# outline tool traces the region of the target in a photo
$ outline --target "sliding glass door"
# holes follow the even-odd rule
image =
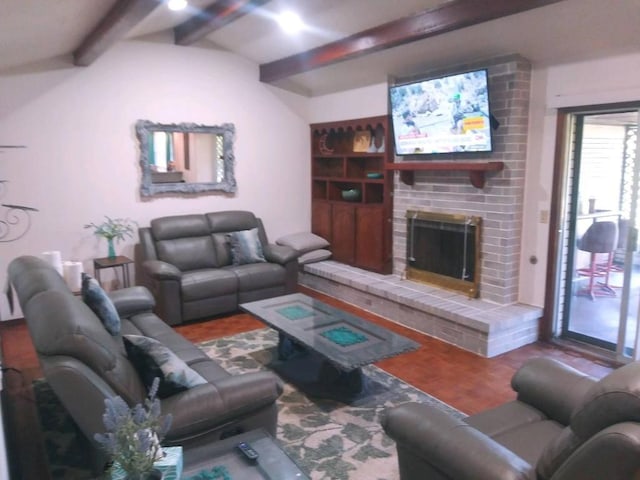
[[[638,181],[640,169],[637,145],[638,109],[591,111],[571,114],[570,143],[571,159],[568,171],[565,226],[561,252],[564,278],[564,293],[560,312],[562,320],[561,336],[613,351],[621,358],[638,358],[638,317],[640,313],[640,254],[637,243],[637,233],[640,222]]]

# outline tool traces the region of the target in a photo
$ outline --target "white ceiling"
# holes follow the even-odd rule
[[[558,3],[488,22],[293,76],[278,84],[282,87],[310,95],[319,95],[386,81],[389,76],[403,76],[505,54],[518,53],[538,66],[543,66],[640,51],[640,0],[564,0]],[[262,7],[207,36],[205,40],[260,64],[266,63],[334,41],[368,28],[430,8],[443,2],[438,0],[271,0]],[[72,53],[117,0],[0,0],[0,74],[29,64],[67,55],[70,63]],[[198,9],[211,4],[213,0],[190,0],[191,11],[173,13],[161,4],[126,36],[130,39],[167,30],[183,22]],[[301,14],[308,26],[307,30],[294,37],[283,34],[273,20],[275,13],[290,7]]]

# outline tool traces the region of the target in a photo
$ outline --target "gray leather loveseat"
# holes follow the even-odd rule
[[[283,390],[280,380],[270,372],[263,372],[232,375],[152,313],[153,298],[145,287],[132,287],[108,293],[120,317],[120,333],[114,336],[80,297],[73,294],[57,271],[44,261],[34,256],[24,256],[13,260],[9,266],[9,279],[17,294],[45,378],[93,447],[96,471],[105,463],[100,447],[93,438],[94,434],[105,430],[102,419],[105,408],[104,399],[120,395],[130,406],[143,402],[148,392],[134,363],[129,358],[123,342],[123,335],[145,336],[157,340],[202,377],[200,384],[161,399],[161,414],[172,414],[173,421],[164,443],[182,446],[186,449],[240,432],[262,427],[275,435],[277,420],[277,399]]]
[[[148,227],[139,228],[140,243],[141,283],[149,288],[156,300],[156,313],[171,326],[187,321],[206,318],[221,314],[236,311],[240,303],[249,302],[295,292],[297,287],[298,271],[297,257],[300,253],[288,246],[269,244],[263,224],[251,211],[222,211],[211,213],[169,216],[153,219]],[[237,259],[234,252],[233,236],[239,233],[247,234],[253,233],[257,239],[258,251],[262,256]]]
[[[382,422],[385,431],[396,441],[401,480],[628,480],[640,478],[640,362],[632,363],[618,369],[597,381],[558,361],[547,358],[538,358],[527,361],[512,378],[512,387],[517,393],[517,399],[461,420],[453,418],[434,407],[416,403],[408,403],[388,410]]]

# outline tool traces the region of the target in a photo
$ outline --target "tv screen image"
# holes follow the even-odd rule
[[[397,155],[434,154],[461,152],[490,152],[492,147],[487,70],[479,70],[424,80],[389,87],[395,149]]]

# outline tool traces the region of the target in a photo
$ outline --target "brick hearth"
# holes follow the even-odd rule
[[[299,281],[302,285],[329,295],[398,323],[486,357],[492,357],[535,341],[538,336],[538,321],[543,309],[522,304],[501,305],[478,299],[471,299],[464,295],[403,279],[397,275],[384,275],[370,272],[329,260],[306,265],[300,273]]]

